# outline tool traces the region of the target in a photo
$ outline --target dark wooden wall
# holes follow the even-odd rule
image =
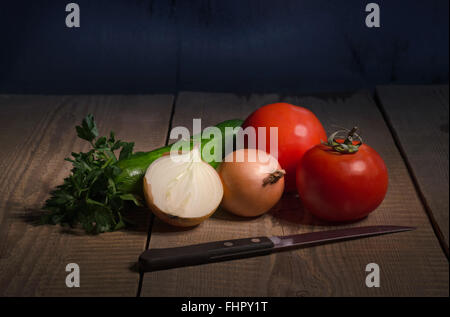
[[[381,6],[381,28],[371,30],[365,26],[365,7],[369,0],[314,0],[123,0],[95,1],[91,0],[55,1],[21,1],[0,1],[0,93],[142,93],[189,90],[246,92],[251,91],[284,91],[307,92],[352,90],[362,88],[372,89],[375,85],[394,83],[413,84],[448,83],[449,2],[445,0],[374,1]],[[79,3],[81,10],[81,27],[69,29],[65,25],[65,5],[70,2]]]

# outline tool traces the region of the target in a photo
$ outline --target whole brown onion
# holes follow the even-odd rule
[[[224,192],[221,206],[228,211],[239,216],[250,217],[258,216],[270,210],[280,199],[284,190],[284,178],[285,172],[274,157],[261,150],[253,149],[241,149],[229,154],[218,168],[218,172],[221,178],[224,188]]]

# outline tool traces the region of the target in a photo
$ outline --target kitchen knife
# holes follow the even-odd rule
[[[264,236],[231,240],[218,241],[172,248],[154,248],[144,251],[139,258],[139,268],[140,272],[148,272],[179,267],[196,265],[264,255],[279,251],[296,248],[304,248],[329,243],[372,236],[407,231],[413,230],[416,228],[401,226],[368,226],[362,227],[350,228],[284,236],[278,236],[268,237]]]

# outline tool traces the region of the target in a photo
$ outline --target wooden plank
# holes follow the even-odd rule
[[[398,141],[401,149],[409,165],[414,178],[418,185],[431,219],[447,253],[449,244],[449,95],[449,86],[382,86],[377,88],[377,94],[382,107]]]
[[[2,145],[0,153],[0,165],[3,171],[0,175],[0,296],[74,296],[111,295],[136,296],[139,276],[130,268],[145,247],[150,215],[147,210],[136,211],[129,215],[139,225],[129,229],[90,237],[79,230],[66,230],[58,226],[36,226],[32,223],[40,213],[40,208],[52,189],[70,172],[70,164],[62,160],[73,151],[87,150],[88,144],[77,138],[74,128],[87,113],[93,113],[101,134],[114,130],[119,139],[136,141],[136,150],[146,150],[163,145],[166,137],[173,99],[170,95],[127,96],[0,96],[0,140]],[[76,263],[80,266],[81,288],[67,288],[65,284],[66,273],[65,268],[68,263]]]
[[[378,209],[363,221],[343,226],[347,227],[382,224],[417,226],[417,231],[352,241],[254,258],[150,273],[145,274],[142,290],[142,296],[432,296],[448,296],[448,262],[441,249],[422,206],[417,196],[409,175],[379,110],[368,92],[360,92],[343,96],[304,97],[300,96],[281,96],[276,94],[239,96],[231,94],[187,93],[179,95],[175,110],[173,126],[183,125],[190,128],[193,118],[201,118],[204,126],[229,118],[244,118],[253,110],[265,104],[281,100],[308,107],[316,113],[330,133],[333,129],[332,125],[351,127],[356,123],[361,127],[364,139],[376,149],[385,160],[389,170],[390,186],[386,199]],[[170,227],[155,219],[149,248],[177,246],[217,240],[247,237],[258,235],[275,235],[299,233],[330,229],[329,225],[313,218],[302,210],[299,199],[292,195],[287,195],[269,214],[250,220],[235,217],[220,209],[209,219],[197,227],[188,230]],[[365,284],[365,266],[373,262],[380,265],[381,288],[367,288]]]

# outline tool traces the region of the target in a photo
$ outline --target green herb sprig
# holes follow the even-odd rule
[[[117,160],[125,159],[132,155],[134,142],[125,142],[115,139],[114,132],[110,132],[109,137],[98,137],[98,132],[93,115],[89,114],[76,129],[78,137],[89,142],[92,148],[89,152],[71,153],[72,157],[64,160],[71,162],[73,166],[71,173],[64,181],[62,185],[57,186],[55,190],[51,192],[51,196],[46,202],[43,209],[50,212],[41,217],[41,221],[45,224],[59,224],[72,227],[80,224],[87,233],[94,234],[117,230],[124,227],[127,221],[123,214],[128,201],[137,205],[141,205],[138,197],[134,194],[122,192],[116,188],[115,177],[120,174],[121,170],[116,164]],[[119,158],[114,154],[120,150]]]

